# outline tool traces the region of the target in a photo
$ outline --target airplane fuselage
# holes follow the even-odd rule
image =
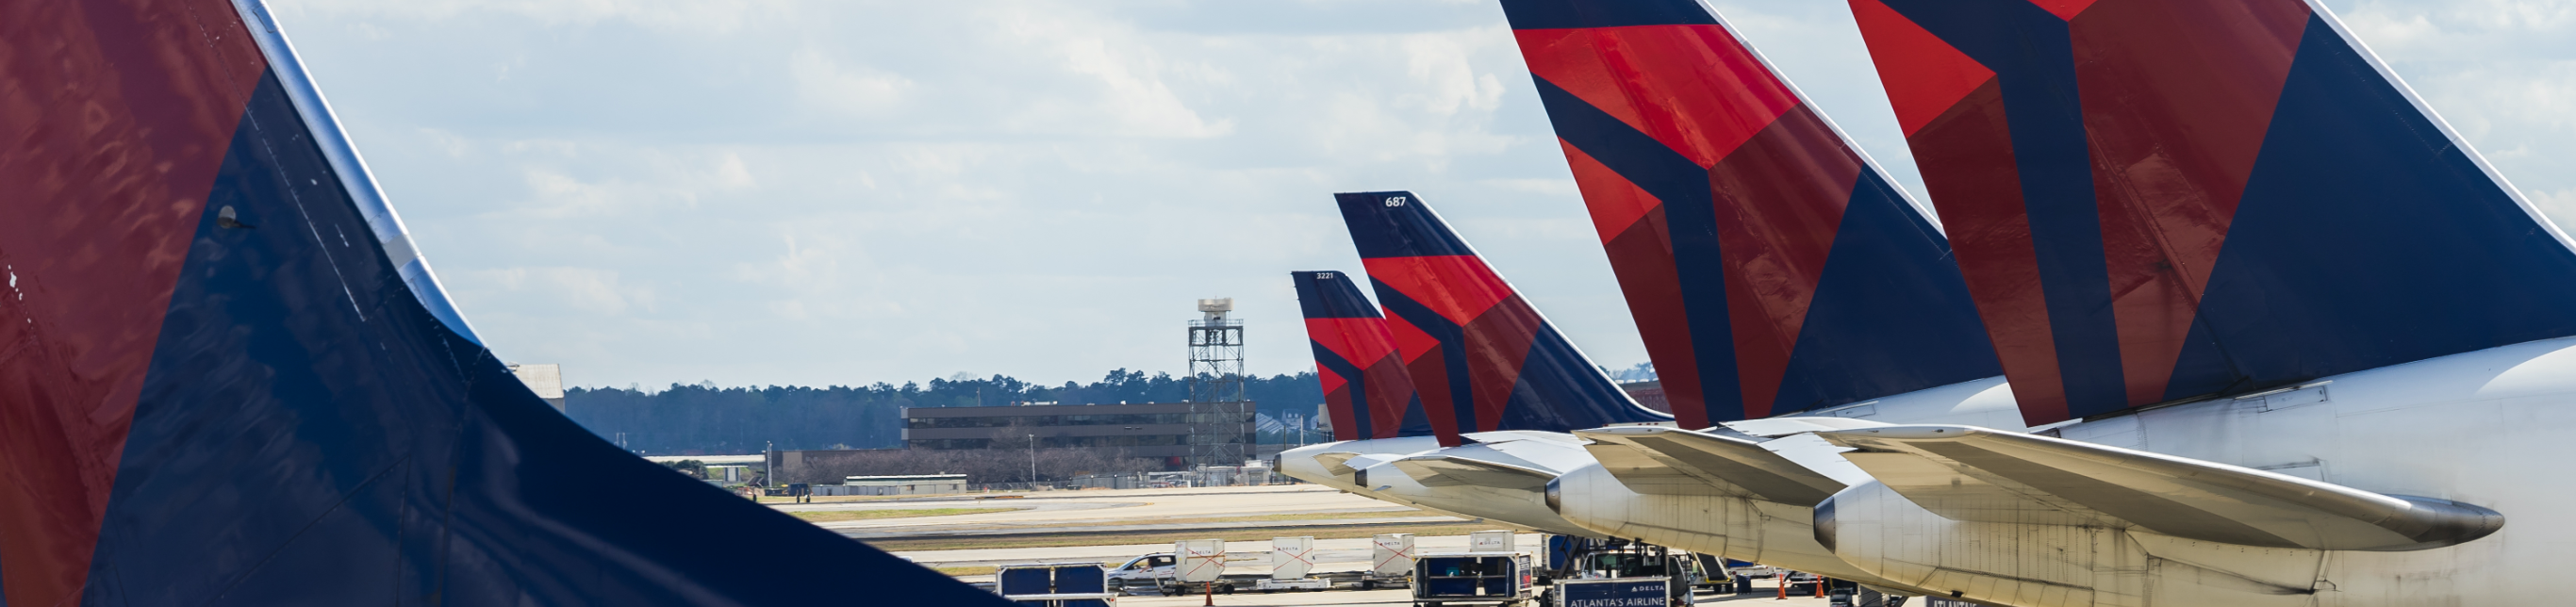
[[[2501,605],[2553,593],[2576,533],[2566,516],[2576,493],[2560,480],[2576,452],[2568,432],[2576,423],[2576,338],[2560,337],[2313,380],[2285,390],[2182,404],[2054,428],[2061,438],[2252,468],[2386,494],[2453,500],[2501,511],[2507,523],[2491,536],[2448,547],[2386,552],[2263,548],[2180,539],[2134,528],[1965,522],[1943,519],[1874,482],[1855,485],[1834,497],[1834,552],[1855,567],[1901,583],[1988,603],[2026,607],[2193,605],[2388,607],[2431,605]]]

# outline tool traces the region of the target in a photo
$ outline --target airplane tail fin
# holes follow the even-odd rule
[[[1996,376],[2001,372],[1944,235],[1888,177],[1705,7],[1693,0],[1504,0],[1503,7],[1678,420],[1687,428],[1802,411]]]
[[[1671,421],[1668,417],[1639,405],[1625,394],[1458,237],[1439,216],[1409,192],[1336,193],[1336,198],[1380,301],[1387,311],[1387,322],[1444,444],[1454,444],[1459,433],[1505,430],[1569,431],[1621,423]]]
[[[0,30],[19,52],[0,57],[0,79],[25,95],[0,109],[0,178],[16,189],[0,205],[0,259],[9,289],[0,304],[0,474],[0,605],[205,604],[707,605],[847,602],[846,590],[769,579],[832,579],[867,570],[886,604],[1004,604],[991,595],[623,452],[567,419],[520,383],[456,315],[267,12],[256,0],[155,0],[100,5],[32,4],[10,10]],[[745,541],[781,558],[740,559]]]
[[[1946,224],[2026,419],[2034,425],[2198,396],[2256,391],[2326,376],[2538,339],[2576,335],[2576,257],[2565,234],[2541,215],[2318,3],[2301,0],[1849,0],[1904,130]]]
[[[1301,271],[1292,273],[1333,426],[1335,441],[1432,436],[1430,422],[1381,312],[1360,291],[1353,275],[1332,271]]]

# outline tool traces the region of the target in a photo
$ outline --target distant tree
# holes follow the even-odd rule
[[[759,453],[768,443],[787,450],[838,448],[872,449],[901,447],[901,409],[911,407],[994,406],[1025,402],[1054,402],[1068,405],[1161,402],[1179,402],[1187,398],[1187,379],[1120,368],[1107,373],[1098,381],[1044,386],[997,374],[980,380],[962,374],[916,383],[813,387],[717,387],[711,382],[676,384],[652,393],[637,387],[571,388],[566,395],[567,415],[599,435],[615,441],[622,432],[626,448],[649,454],[703,455]],[[1280,419],[1282,413],[1312,415],[1323,396],[1315,374],[1305,373],[1246,378],[1246,393],[1261,412]],[[1294,442],[1293,433],[1264,433],[1264,442]]]
[[[1027,451],[1011,449],[947,450],[916,449],[883,449],[838,454],[829,460],[809,465],[809,472],[784,482],[840,483],[845,477],[934,474],[965,474],[972,483],[1025,482],[1028,477]],[[1133,457],[1127,450],[1114,448],[1041,448],[1036,450],[1040,481],[1057,481],[1091,474],[1119,474],[1162,470],[1162,462],[1158,459]]]

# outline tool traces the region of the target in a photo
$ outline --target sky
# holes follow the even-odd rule
[[[470,324],[506,361],[562,364],[567,385],[853,385],[1001,374],[1044,383],[1096,380],[1110,368],[1181,372],[1196,298],[1231,297],[1247,327],[1248,367],[1264,375],[1312,368],[1288,272],[1360,269],[1330,193],[1408,189],[1434,208],[1598,364],[1621,369],[1647,358],[1499,8],[1492,0],[1109,0],[902,2],[867,0],[271,0],[280,22]],[[2510,180],[2562,225],[2576,215],[2576,0],[2327,0],[2328,6]],[[1844,0],[1713,1],[1729,23],[1912,193],[1923,189]]]

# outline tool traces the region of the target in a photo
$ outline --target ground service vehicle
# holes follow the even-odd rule
[[[1664,605],[1688,604],[1696,586],[1725,584],[1726,572],[1708,570],[1699,555],[1670,551],[1664,547],[1617,540],[1604,542],[1585,542],[1561,560],[1553,587],[1542,593],[1542,604],[1554,606],[1582,605],[1587,601],[1608,601],[1593,604],[1628,605],[1646,585],[1600,585],[1591,582],[1610,580],[1640,581],[1653,580]],[[1586,595],[1594,598],[1578,600]]]
[[[1690,604],[1690,593],[1686,591],[1675,592],[1672,580],[1665,578],[1640,578],[1608,579],[1567,580],[1559,582],[1541,603],[1550,607],[1616,607],[1664,605],[1673,606]]]
[[[1174,576],[1177,558],[1173,553],[1154,553],[1135,558],[1108,570],[1106,583],[1109,590],[1115,592],[1132,587],[1147,587],[1160,588],[1169,584]]]
[[[1531,599],[1534,576],[1531,556],[1526,552],[1488,553],[1454,553],[1427,555],[1417,561],[1414,578],[1413,594],[1417,607],[1441,607],[1445,605],[1520,605]]]

